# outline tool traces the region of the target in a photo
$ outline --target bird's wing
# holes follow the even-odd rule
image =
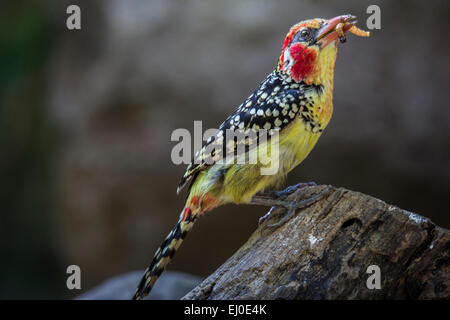
[[[233,114],[228,117],[220,126],[217,132],[209,138],[200,150],[196,153],[181,180],[177,189],[177,193],[194,177],[201,171],[206,169],[223,156],[227,152],[235,152],[238,147],[239,143],[244,144],[247,152],[251,146],[256,146],[249,139],[224,141],[227,130],[235,132],[241,130],[245,133],[249,129],[254,131],[257,135],[263,129],[269,133],[269,140],[271,132],[281,130],[291,123],[295,118],[297,114],[302,113],[304,107],[308,101],[304,94],[305,90],[304,84],[287,81],[275,73],[271,73],[260,85],[236,110]],[[223,145],[223,148],[212,148],[213,143],[219,145]],[[212,154],[211,149],[215,149]]]

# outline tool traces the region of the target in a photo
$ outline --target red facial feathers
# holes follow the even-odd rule
[[[314,70],[316,60],[317,56],[317,51],[310,49],[302,44],[296,43],[291,46],[290,51],[292,57],[294,61],[293,66],[292,64],[290,75],[295,81],[299,81],[308,77]]]

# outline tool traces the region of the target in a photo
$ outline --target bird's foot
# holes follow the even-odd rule
[[[297,208],[297,202],[293,201],[286,201],[280,200],[277,205],[272,206],[267,214],[266,214],[259,219],[258,223],[259,225],[263,224],[266,220],[275,216],[283,215],[282,216],[282,218],[278,222],[274,224],[268,225],[265,227],[275,228],[283,224],[287,221],[294,215]],[[279,209],[281,210],[276,210]]]
[[[273,194],[260,194],[255,196],[252,200],[253,204],[265,205],[272,206],[268,213],[259,219],[259,225],[260,225],[270,218],[275,216],[282,215],[282,218],[274,224],[268,225],[265,227],[272,228],[276,228],[282,225],[294,215],[297,209],[303,209],[315,203],[329,194],[331,188],[330,185],[318,193],[306,199],[298,201],[287,200],[286,197],[295,191],[306,186],[315,185],[315,183],[302,183],[288,188],[282,191],[280,197],[273,197]]]

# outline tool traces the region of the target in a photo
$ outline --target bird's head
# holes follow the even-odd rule
[[[327,20],[318,18],[310,20],[303,21],[293,26],[288,33],[284,41],[282,51],[279,60],[277,69],[282,72],[288,75],[297,82],[303,81],[309,84],[320,84],[333,77],[335,62],[337,55],[337,43],[345,41],[345,34],[356,22],[354,16],[348,15],[343,15]]]

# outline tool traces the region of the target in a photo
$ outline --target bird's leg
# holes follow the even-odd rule
[[[278,222],[274,224],[267,226],[270,227],[278,227],[283,224],[292,217],[297,209],[305,208],[313,204],[324,197],[329,194],[330,187],[325,188],[317,194],[314,195],[309,198],[298,201],[295,201],[286,199],[287,196],[295,191],[308,185],[316,185],[313,183],[303,183],[288,188],[282,191],[278,192],[259,193],[254,196],[251,201],[250,204],[269,206],[271,207],[270,211],[265,215],[259,219],[259,224],[261,224],[266,220],[273,215],[275,210],[280,207],[285,208],[282,219]]]
[[[272,198],[280,199],[284,199],[294,192],[305,187],[311,186],[315,186],[318,185],[314,182],[307,182],[303,183],[299,183],[295,185],[291,186],[288,187],[283,190],[277,191],[267,191],[261,192],[256,194],[257,197]]]
[[[311,181],[312,182],[299,183],[295,185],[291,186],[288,187],[283,190],[279,191],[276,191],[277,196],[283,199],[284,199],[291,194],[297,190],[301,189],[305,187],[311,186],[315,186],[317,185],[315,182]]]
[[[274,211],[278,208],[283,207],[287,209],[285,216],[291,217],[295,211],[295,203],[288,201],[283,201],[291,194],[297,190],[301,189],[307,186],[313,186],[317,184],[314,182],[308,182],[304,183],[299,183],[293,186],[290,186],[283,190],[279,191],[268,191],[263,193],[259,193],[253,197],[252,202],[254,204],[264,205],[267,206],[272,206],[268,213],[263,216],[259,219],[258,224],[260,225],[271,216],[274,215]]]
[[[295,211],[295,207],[294,203],[286,201],[282,201],[295,191],[303,188],[309,186],[314,186],[317,184],[314,182],[308,182],[304,183],[299,183],[295,185],[287,187],[283,190],[277,191],[268,191],[259,193],[252,198],[252,203],[267,206],[272,206],[268,213],[263,216],[259,219],[258,224],[260,225],[271,216],[276,208],[283,207],[287,209],[287,213],[286,216],[291,217]]]

